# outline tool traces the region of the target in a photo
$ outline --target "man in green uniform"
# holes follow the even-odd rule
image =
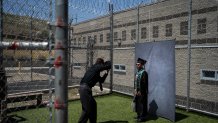
[[[143,59],[139,58],[138,59],[136,64],[137,70],[134,82],[134,98],[133,102],[134,101],[136,105],[135,110],[137,114],[137,118],[136,116],[138,122],[143,122],[147,119],[145,119],[147,114],[147,102],[148,86],[148,75],[146,71],[145,70],[144,65],[145,65],[147,61]]]

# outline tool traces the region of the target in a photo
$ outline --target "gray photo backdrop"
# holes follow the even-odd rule
[[[175,41],[161,41],[159,42],[152,42],[140,43],[136,43],[135,48],[135,59],[136,61],[139,57],[144,59],[148,61],[147,62],[145,66],[145,70],[147,71],[148,75],[148,84],[149,88],[148,97],[148,112],[153,115],[163,117],[168,119],[172,121],[175,121]]]

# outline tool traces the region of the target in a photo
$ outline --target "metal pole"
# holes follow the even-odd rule
[[[113,89],[113,4],[111,3],[109,3],[110,18],[110,56],[112,67],[111,66],[110,79],[110,93],[112,93]]]
[[[71,60],[71,67],[70,65],[71,69],[71,80],[73,77],[73,66],[74,62],[73,57],[74,59],[74,53],[73,55],[74,52],[72,48],[70,48],[71,50],[70,49],[71,53],[71,57],[70,55],[71,59],[70,62]],[[72,42],[73,36],[73,32],[74,30],[72,26],[71,34],[72,36],[70,40],[70,45],[69,45],[70,47],[73,43]]]
[[[152,34],[151,30],[152,32],[151,27],[151,9],[150,11],[151,7],[152,0],[150,0],[150,1],[149,5],[150,3],[149,9],[149,19],[148,17],[149,21],[149,28],[148,35],[149,39],[148,37],[150,43],[151,41],[151,34]]]
[[[7,102],[5,102],[7,94],[7,82],[4,69],[3,66],[3,49],[0,48],[0,122],[2,122],[7,115],[6,108],[3,107],[7,107]],[[3,0],[0,0],[0,42],[4,41],[3,40]]]
[[[48,42],[37,42],[25,41],[15,42],[17,41],[12,42],[4,41],[5,42],[0,42],[0,48],[2,49],[6,48],[5,49],[11,50],[20,49],[37,50],[47,50],[48,48]]]
[[[33,11],[30,18],[30,38],[32,44],[32,17],[34,13],[34,11]],[[32,48],[31,50],[31,55],[30,59],[31,69],[30,68],[31,72],[30,70],[31,74],[31,83],[33,79],[32,70]]]
[[[71,79],[72,77],[72,64],[71,66],[72,62],[72,57],[71,59],[72,53],[71,49],[69,46],[68,53],[68,62],[69,68],[68,66],[70,77]],[[72,18],[69,23],[68,36],[68,43],[69,41],[68,45],[71,46],[71,25],[73,21],[73,18]]]
[[[4,41],[3,40],[3,0],[0,0],[0,39],[1,41],[0,42]],[[3,62],[3,51],[4,50],[0,49],[0,71],[3,70],[3,64],[2,66]]]
[[[90,45],[91,40],[92,39],[88,37],[87,47],[86,58],[86,72],[88,70],[89,66],[89,59],[90,51],[90,47],[91,43]]]
[[[137,7],[137,41],[135,42],[139,43],[139,13],[140,3]]]
[[[49,30],[49,117],[50,123],[52,123],[52,108],[53,104],[52,95],[53,94],[52,89],[53,82],[52,75],[52,70],[55,68],[50,65],[52,65],[51,61],[52,62],[51,60],[52,56],[51,57],[52,53],[53,41],[52,24],[51,26],[52,20],[52,0],[50,0],[49,3],[50,10],[49,11],[49,24],[48,22]]]
[[[95,39],[92,39],[91,37],[91,41],[90,52],[90,66],[94,65],[93,64],[94,52],[95,51],[93,51]]]
[[[68,78],[67,65],[68,57],[67,53],[68,39],[68,0],[56,0],[55,7],[56,20],[55,45],[55,59],[54,63],[55,71],[55,98],[54,102],[55,114],[55,122],[58,123],[68,123]]]
[[[187,65],[188,63],[187,70],[187,105],[186,110],[189,111],[189,104],[190,90],[190,69],[191,65],[190,67],[191,61],[191,33],[192,29],[191,31],[192,19],[192,0],[190,0],[189,11],[189,16],[188,21],[189,19],[188,24],[188,61]]]

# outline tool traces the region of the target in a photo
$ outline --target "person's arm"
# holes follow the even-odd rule
[[[146,71],[145,70],[142,74],[141,80],[140,83],[141,83],[140,90],[141,93],[147,93],[148,91],[148,76]]]
[[[101,91],[103,91],[103,88],[102,83],[99,82],[99,86]]]
[[[136,72],[134,75],[134,90],[133,95],[136,95],[137,93],[137,83]]]
[[[103,76],[104,77],[100,77],[99,75],[99,82],[100,90],[103,91],[102,82],[103,84],[107,76],[109,71],[111,68],[111,62],[109,61],[107,61],[103,64],[99,64],[97,67],[98,71],[108,70],[107,71]]]
[[[107,71],[103,76],[103,78],[102,76],[99,82],[101,83],[104,83],[105,80],[108,75],[109,70],[107,70]]]
[[[103,64],[99,65],[99,69],[100,71],[107,70],[111,69],[112,63],[111,65],[111,61],[107,61]]]
[[[100,77],[99,83],[100,89],[102,92],[103,90],[102,82],[103,84],[108,74],[109,69],[103,76],[104,77]]]

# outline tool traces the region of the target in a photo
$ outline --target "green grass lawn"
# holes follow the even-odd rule
[[[126,96],[118,94],[110,94],[112,95],[108,95],[97,97],[96,97],[98,112],[97,122],[100,123],[135,123],[135,119],[133,118],[135,115],[131,108],[131,97]],[[13,121],[21,123],[49,123],[49,109],[47,108],[39,108],[37,109],[32,109],[15,112],[14,112],[8,115],[10,116],[11,115],[10,121]],[[179,123],[218,123],[218,118],[216,118],[204,115],[199,113],[187,112],[183,110],[179,109],[176,109],[176,122]],[[69,107],[68,113],[69,123],[77,123],[78,120],[81,112],[81,105],[79,100],[75,100],[77,101],[70,101],[69,104],[68,109]],[[163,118],[157,117],[159,118],[149,118],[149,120],[145,122],[147,123],[170,123],[172,122],[168,120]]]

